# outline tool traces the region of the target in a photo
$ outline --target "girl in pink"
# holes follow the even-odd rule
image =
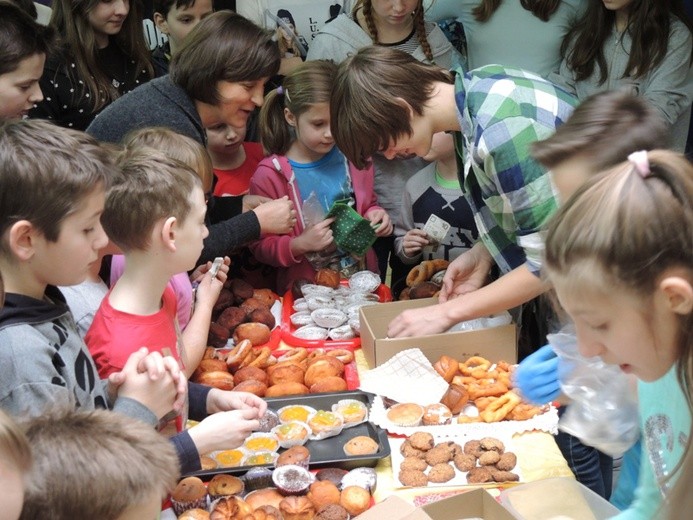
[[[298,212],[292,232],[286,235],[265,235],[249,247],[259,261],[277,267],[277,290],[284,292],[299,278],[313,279],[317,268],[331,267],[345,274],[364,268],[378,272],[374,251],[369,250],[361,260],[335,247],[331,226],[333,219],[324,217],[336,201],[347,199],[358,214],[370,221],[378,236],[386,236],[392,233],[392,225],[387,212],[378,205],[373,188],[373,174],[372,165],[362,171],[349,163],[335,145],[330,129],[329,101],[337,66],[330,62],[318,60],[304,63],[284,78],[283,86],[268,93],[260,113],[260,130],[263,147],[271,154],[260,163],[250,183],[250,193],[277,199],[288,195]]]

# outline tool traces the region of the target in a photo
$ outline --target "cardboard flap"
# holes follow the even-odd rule
[[[366,511],[354,518],[360,520],[400,520],[416,510],[415,506],[399,497],[392,495],[387,498],[383,501],[376,504]]]

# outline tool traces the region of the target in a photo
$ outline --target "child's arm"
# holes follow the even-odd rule
[[[333,233],[330,227],[335,218],[328,218],[316,224],[305,229],[300,235],[293,238],[290,244],[291,253],[294,258],[301,257],[307,253],[321,251],[329,247],[333,242]]]
[[[395,237],[395,251],[399,258],[406,264],[414,264],[420,260],[422,248],[428,244],[428,238],[426,233],[421,230],[415,228],[412,209],[412,195],[408,185],[403,194],[399,217],[395,223],[394,229]]]
[[[213,279],[209,273],[212,263],[208,262],[206,266],[202,266],[202,274],[194,281],[199,284],[195,292],[194,311],[186,327],[182,333],[182,338],[185,351],[185,377],[190,377],[201,361],[207,345],[207,339],[211,318],[212,310],[218,298],[229,271],[230,261],[229,257],[224,257],[224,262]]]
[[[373,207],[365,213],[364,217],[370,221],[372,226],[375,230],[376,236],[381,237],[392,235],[393,230],[393,225],[387,212],[383,209],[379,207]]]

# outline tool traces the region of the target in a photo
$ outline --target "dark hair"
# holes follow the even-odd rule
[[[24,11],[12,3],[0,1],[0,75],[15,71],[23,60],[36,54],[47,54],[50,47],[54,42],[54,31],[37,23]]]
[[[426,104],[431,96],[436,82],[453,84],[453,77],[449,72],[437,66],[420,62],[404,51],[380,46],[368,46],[361,49],[340,64],[330,102],[331,126],[336,144],[350,162],[363,169],[374,153],[386,149],[390,142],[412,133],[409,109],[395,98],[402,98],[410,105],[415,114],[422,115]]]
[[[174,6],[179,10],[188,8],[194,6],[196,0],[153,0],[152,12],[158,13],[165,17],[167,16],[170,11]]]
[[[84,82],[83,95],[90,94],[93,103],[93,110],[97,111],[121,96],[98,61],[96,38],[88,18],[89,14],[102,0],[55,0],[52,5],[51,24],[59,33],[64,45],[62,52],[73,59],[75,64],[74,78]],[[130,9],[119,33],[111,38],[129,58],[135,62],[133,70],[145,70],[150,78],[154,76],[149,51],[146,44],[142,27],[142,1],[134,0],[129,2]]]
[[[549,138],[533,143],[531,147],[532,157],[549,169],[564,161],[581,154],[588,155],[593,166],[599,170],[612,166],[622,161],[631,153],[635,151],[666,147],[669,137],[669,127],[659,111],[654,108],[648,101],[625,90],[603,91],[593,95],[579,105],[565,123],[557,128],[556,132]]]
[[[22,10],[28,14],[36,21],[38,14],[35,4],[32,0],[5,0],[16,5],[22,9]]]
[[[549,20],[551,16],[555,13],[559,6],[561,0],[520,0],[521,5],[524,9],[529,11],[536,17],[545,22]],[[484,22],[488,21],[501,4],[503,0],[482,0],[472,11],[475,20],[479,22]]]
[[[677,16],[693,33],[693,26],[685,11],[681,0],[633,0],[629,7],[629,17],[627,30],[630,34],[632,43],[623,77],[642,77],[657,67],[666,56],[671,30],[671,15]],[[615,12],[604,7],[602,0],[588,0],[588,6],[583,15],[569,31],[564,38],[561,47],[561,53],[578,82],[584,80],[592,75],[595,65],[599,68],[599,83],[603,84],[607,80],[608,72],[607,59],[604,52],[604,44],[610,36],[615,25]],[[693,64],[693,54],[690,59]]]
[[[296,26],[295,21],[292,15],[288,10],[284,9],[279,9],[277,12],[277,17],[281,19],[288,19],[291,24],[295,26]]]
[[[169,71],[172,81],[181,87],[191,98],[205,103],[214,105],[220,102],[217,86],[218,81],[240,82],[245,81],[254,81],[276,75],[280,64],[280,55],[276,42],[272,41],[271,34],[242,16],[230,11],[219,11],[205,18],[188,35],[179,50],[172,58]]]

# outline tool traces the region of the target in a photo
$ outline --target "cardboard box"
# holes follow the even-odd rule
[[[514,516],[500,504],[484,489],[478,488],[427,505],[417,509],[411,504],[396,496],[391,496],[382,502],[375,505],[367,511],[355,518],[359,520],[381,520],[385,517],[389,520],[455,520],[467,518],[481,518],[485,520],[517,520]]]
[[[430,298],[428,299],[408,300],[361,307],[360,312],[361,346],[365,357],[371,368],[381,365],[399,352],[411,348],[419,348],[431,363],[435,363],[443,353],[463,361],[471,356],[480,355],[492,361],[504,360],[514,364],[517,360],[517,329],[515,323],[487,329],[459,332],[454,332],[410,338],[387,338],[388,323],[404,310],[434,305],[438,299]]]

